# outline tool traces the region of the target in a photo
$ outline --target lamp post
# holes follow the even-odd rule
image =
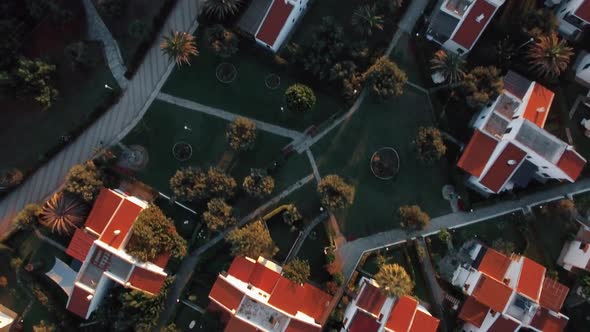
[[[112,90],[114,89],[107,84],[104,85],[104,87],[107,89]]]

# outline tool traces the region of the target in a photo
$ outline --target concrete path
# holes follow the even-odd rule
[[[204,113],[213,116],[221,118],[231,122],[236,118],[241,116],[223,110],[205,105],[189,100],[177,97],[164,93],[160,92],[157,97],[158,100],[188,109]],[[257,129],[281,136],[293,139],[299,139],[304,134],[299,132],[254,119],[249,119],[256,123]]]
[[[318,183],[321,181],[321,177],[314,157],[313,154],[310,149],[307,149],[306,152],[307,156],[312,167],[313,173],[315,178]]]
[[[444,321],[443,302],[445,294],[441,288],[436,277],[437,274],[432,263],[424,238],[418,238],[416,244],[417,246],[422,248],[426,254],[422,259],[420,263],[433,299],[434,303],[431,303],[432,308],[437,317],[438,317],[442,320],[443,330],[444,332],[446,329],[446,324]]]
[[[45,242],[63,252],[67,251],[66,250],[66,248],[62,245],[54,240],[48,237],[43,234],[36,228],[34,228],[34,232],[36,236],[44,242]]]
[[[590,191],[590,179],[582,179],[575,183],[562,184],[556,187],[525,196],[515,200],[505,201],[470,212],[458,212],[445,215],[432,219],[429,226],[426,229],[417,231],[409,231],[402,229],[394,229],[354,240],[343,245],[339,248],[339,252],[344,262],[343,271],[344,275],[349,278],[363,253],[372,251],[404,242],[408,239],[435,234],[442,228],[446,228],[450,229],[463,227],[475,223],[487,220],[513,212],[522,210],[529,207],[545,203],[563,198],[570,194],[574,195],[580,193]]]
[[[74,165],[84,162],[92,157],[94,149],[101,146],[101,142],[109,146],[121,140],[141,119],[154,99],[174,67],[174,63],[169,61],[168,57],[162,53],[156,41],[147,54],[144,61],[133,78],[129,82],[126,90],[118,103],[112,107],[101,117],[92,124],[89,128],[38,170],[17,188],[6,196],[0,203],[0,240],[13,229],[12,219],[27,203],[38,202],[47,198],[60,187],[67,172]],[[196,19],[200,11],[197,0],[179,0],[164,24],[162,31],[167,34],[170,30],[194,32],[198,25]],[[157,39],[162,39],[162,34]]]
[[[185,300],[181,300],[181,302],[189,307],[194,310],[202,314],[205,314],[205,309],[201,308],[201,307],[189,301]]]
[[[127,70],[122,57],[117,43],[99,15],[96,8],[91,0],[83,0],[84,9],[86,14],[88,26],[88,39],[101,41],[103,43],[105,56],[109,67],[114,77],[121,88],[124,89],[128,86],[128,80],[124,75]]]
[[[314,218],[310,224],[306,226],[301,235],[297,238],[285,260],[285,263],[290,261],[294,257],[296,257],[302,245],[309,235],[312,230],[320,223],[326,219],[330,214],[326,211],[321,213],[321,214]]]

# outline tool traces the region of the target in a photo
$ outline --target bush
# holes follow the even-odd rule
[[[37,224],[38,218],[42,211],[42,207],[38,204],[28,204],[17,214],[13,221],[16,227],[23,230],[30,229]]]
[[[336,175],[326,175],[320,182],[317,188],[318,193],[320,194],[321,202],[324,205],[336,209],[346,207],[353,203],[355,194],[355,189],[338,176]]]
[[[314,93],[312,89],[305,85],[301,84],[294,84],[287,89],[285,93],[285,101],[288,109],[295,112],[302,113],[310,111],[316,103],[316,98]]]
[[[226,203],[223,199],[215,198],[207,203],[207,210],[203,213],[202,217],[206,224],[208,229],[212,231],[217,231],[221,229],[225,228],[236,223],[237,221],[234,215],[232,207]]]
[[[282,272],[283,276],[288,279],[298,284],[303,284],[307,282],[309,278],[310,274],[310,268],[309,264],[307,260],[303,260],[296,258],[284,265]]]
[[[73,166],[68,173],[66,177],[66,181],[64,190],[70,193],[77,195],[85,201],[90,202],[94,200],[100,189],[103,185],[101,174],[92,161],[87,161],[86,163]]]
[[[265,226],[262,221],[259,220],[240,228],[232,230],[225,239],[232,245],[231,252],[233,256],[245,256],[255,258],[262,256],[269,259],[273,257],[278,251],[278,250],[273,241],[268,230]]]
[[[53,77],[56,70],[56,66],[40,60],[32,60],[22,57],[18,61],[18,65],[14,75],[14,80],[16,81],[18,91],[33,95],[35,100],[40,104],[43,110],[49,109],[57,98],[59,94],[58,90],[53,87]]]
[[[192,167],[179,169],[170,180],[170,187],[174,194],[180,199],[189,200],[200,199],[204,200],[212,198],[228,198],[232,196],[237,185],[234,179],[230,176],[225,174],[222,170],[211,167],[205,172],[198,168]]]
[[[271,194],[274,188],[275,184],[274,180],[271,176],[264,174],[266,172],[259,170],[253,170],[251,174],[244,179],[243,184],[243,188],[248,195],[255,198],[263,198]]]
[[[407,227],[410,227],[423,229],[429,225],[430,219],[429,215],[423,211],[418,205],[407,205],[399,207],[398,213],[402,223]]]
[[[224,58],[230,57],[238,51],[238,44],[239,40],[235,33],[231,31],[226,29],[220,24],[216,24],[206,29],[205,34],[206,42],[210,49],[217,55]]]
[[[419,154],[420,159],[427,163],[432,163],[440,159],[446,152],[446,147],[443,140],[441,132],[437,128],[433,127],[420,127],[415,141],[415,145]]]
[[[462,90],[466,97],[467,104],[472,108],[479,109],[496,99],[498,95],[502,93],[504,86],[500,70],[494,66],[486,67],[479,66],[474,68],[464,76],[462,83]]]
[[[252,149],[257,135],[256,128],[256,124],[252,120],[242,117],[236,117],[235,120],[228,124],[226,131],[226,138],[228,143],[233,150],[238,151],[243,151]]]
[[[404,86],[407,80],[407,76],[405,72],[398,67],[394,62],[385,57],[381,57],[372,66],[367,69],[363,76],[363,80],[369,84],[371,88],[371,92],[380,99],[387,99],[396,96],[402,95]]]

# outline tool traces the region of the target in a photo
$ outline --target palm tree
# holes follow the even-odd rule
[[[373,29],[383,30],[383,26],[384,20],[382,15],[377,15],[377,9],[375,5],[362,5],[355,10],[352,17],[352,23],[360,33],[365,34],[368,36],[372,36]]]
[[[204,3],[204,7],[205,13],[209,16],[217,19],[222,20],[237,13],[240,6],[243,0],[206,0]]]
[[[160,46],[163,52],[176,62],[179,66],[185,63],[190,65],[190,57],[193,55],[198,55],[198,51],[195,43],[193,35],[186,32],[171,31],[170,36],[166,36]]]
[[[375,281],[379,284],[381,290],[385,295],[393,297],[400,297],[411,294],[414,287],[414,283],[403,267],[394,263],[392,264],[385,264],[381,265],[378,272],[374,277]]]
[[[540,75],[546,77],[558,77],[567,67],[573,54],[573,49],[566,44],[565,40],[559,39],[556,33],[551,33],[553,34],[538,37],[535,42],[530,48],[527,56],[532,69],[534,71]]]
[[[58,192],[51,197],[45,204],[40,215],[40,222],[45,226],[51,229],[52,232],[56,232],[60,234],[70,234],[74,228],[79,227],[84,221],[87,215],[87,208],[85,204],[75,198],[75,196],[62,192]]]
[[[465,74],[463,68],[465,61],[461,57],[454,53],[449,53],[443,50],[440,50],[435,53],[433,57],[430,61],[432,70],[441,74],[448,83],[452,84],[458,82],[462,80]]]

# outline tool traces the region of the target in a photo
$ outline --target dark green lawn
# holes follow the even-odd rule
[[[321,285],[330,280],[330,276],[325,267],[327,263],[325,254],[323,249],[330,245],[328,236],[326,231],[326,227],[322,222],[314,228],[304,242],[297,256],[299,259],[307,260],[310,266],[310,280],[316,284]]]
[[[448,180],[445,163],[427,165],[418,160],[412,142],[420,126],[432,125],[430,109],[425,96],[407,88],[405,94],[388,102],[377,103],[367,99],[357,113],[338,128],[320,141],[312,148],[322,176],[335,173],[343,177],[356,188],[356,197],[353,205],[336,213],[342,232],[349,237],[359,237],[400,226],[396,211],[401,205],[418,204],[433,217],[450,212],[449,203],[442,198],[441,190]],[[395,147],[400,157],[400,172],[394,179],[387,181],[377,179],[372,173],[369,166],[370,158],[375,151],[384,146]]]
[[[297,239],[299,234],[299,229],[291,229],[291,226],[285,223],[282,218],[282,214],[279,214],[266,221],[266,224],[270,234],[275,244],[279,249],[278,253],[272,258],[276,261],[281,265],[283,264],[293,245]]]
[[[495,240],[500,239],[514,244],[516,252],[522,253],[526,247],[526,240],[519,228],[519,223],[526,223],[524,216],[520,213],[514,213],[482,221],[463,227],[451,230],[453,245],[458,249],[467,241],[471,239],[476,238],[491,247]]]

